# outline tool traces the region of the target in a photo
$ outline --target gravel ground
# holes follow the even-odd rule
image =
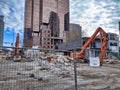
[[[69,67],[65,67],[61,69],[66,71],[69,72],[69,75],[60,74],[56,74],[52,72],[48,69],[49,70],[40,70],[41,67],[35,64],[35,62],[18,62],[8,61],[4,61],[0,63],[0,90],[75,90],[74,87],[74,79],[73,70],[73,66]],[[120,64],[105,64],[101,67],[94,68],[89,66],[88,64],[82,64],[78,63],[77,66],[77,74],[78,90],[120,90]]]

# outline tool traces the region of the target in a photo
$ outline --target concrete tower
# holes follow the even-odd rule
[[[26,0],[25,5],[25,15],[24,36],[24,46],[26,47],[39,46],[41,48],[55,49],[57,46],[57,44],[61,43],[63,40],[63,31],[69,31],[69,0]]]
[[[4,16],[0,16],[0,46],[3,46],[3,42],[4,32],[4,23],[3,19],[4,21]]]

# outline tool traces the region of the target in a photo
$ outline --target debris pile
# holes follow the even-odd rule
[[[38,56],[40,57],[31,58],[27,57],[29,58],[26,58],[25,62],[30,62],[34,63],[35,67],[32,73],[31,71],[29,75],[33,77],[33,76],[38,79],[42,78],[46,78],[48,74],[49,75],[54,74],[58,76],[65,77],[67,77],[71,75],[72,73],[73,75],[73,73],[71,69],[73,69],[73,59],[68,56],[59,55],[51,54],[47,54],[43,53],[39,55]],[[120,61],[118,60],[114,60],[110,59],[112,60],[105,59],[104,62],[104,63],[109,64],[116,64],[118,63],[119,65]]]
[[[40,58],[35,58],[35,60],[29,59],[31,58],[26,58],[26,59],[25,61],[29,63],[30,63],[30,62],[34,64],[34,69],[28,73],[28,71],[24,71],[27,72],[26,75],[27,77],[28,75],[29,73],[29,77],[34,77],[35,79],[42,80],[46,79],[52,75],[53,75],[53,74],[58,76],[59,77],[65,78],[66,77],[70,77],[71,73],[72,73],[70,69],[70,68],[74,68],[73,67],[72,59],[71,58],[67,56],[57,55],[42,55],[44,56],[40,56]],[[23,74],[23,70],[21,73],[19,72],[20,74],[18,75],[23,75],[22,72]]]
[[[107,59],[104,59],[104,63],[109,64],[120,64],[120,60]]]

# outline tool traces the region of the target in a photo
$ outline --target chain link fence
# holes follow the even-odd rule
[[[77,77],[79,76],[77,69],[80,65],[81,64],[76,63],[77,60],[74,56],[74,59],[70,58],[69,55],[70,52],[66,51],[49,50],[45,49],[39,49],[33,48],[35,49],[23,48],[19,48],[19,51],[17,55],[14,55],[14,48],[12,47],[1,47],[0,50],[0,90],[82,90],[82,89],[78,84],[80,83]],[[86,56],[87,58],[90,54],[91,55],[95,57],[99,55],[100,51],[101,50],[97,50],[89,49],[87,50],[86,51]],[[107,52],[106,56],[109,55],[113,56],[113,52]],[[118,55],[119,54],[115,54],[116,60]],[[74,51],[74,55],[76,53],[75,49]],[[110,57],[109,57],[109,58],[113,59]]]
[[[69,87],[72,90],[74,90],[74,64],[72,60],[67,54],[64,56],[65,53],[69,53],[66,51],[59,51],[43,49],[36,49],[20,48],[18,54],[16,55],[14,55],[14,48],[12,47],[1,47],[0,52],[0,90],[70,90]]]

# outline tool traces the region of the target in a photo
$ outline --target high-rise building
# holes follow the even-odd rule
[[[39,46],[41,48],[55,49],[59,43],[63,42],[63,32],[65,31],[69,31],[69,0],[26,0],[25,5],[25,17],[24,34],[24,46],[26,47]]]
[[[3,42],[4,32],[4,16],[0,16],[0,46],[3,46]]]

